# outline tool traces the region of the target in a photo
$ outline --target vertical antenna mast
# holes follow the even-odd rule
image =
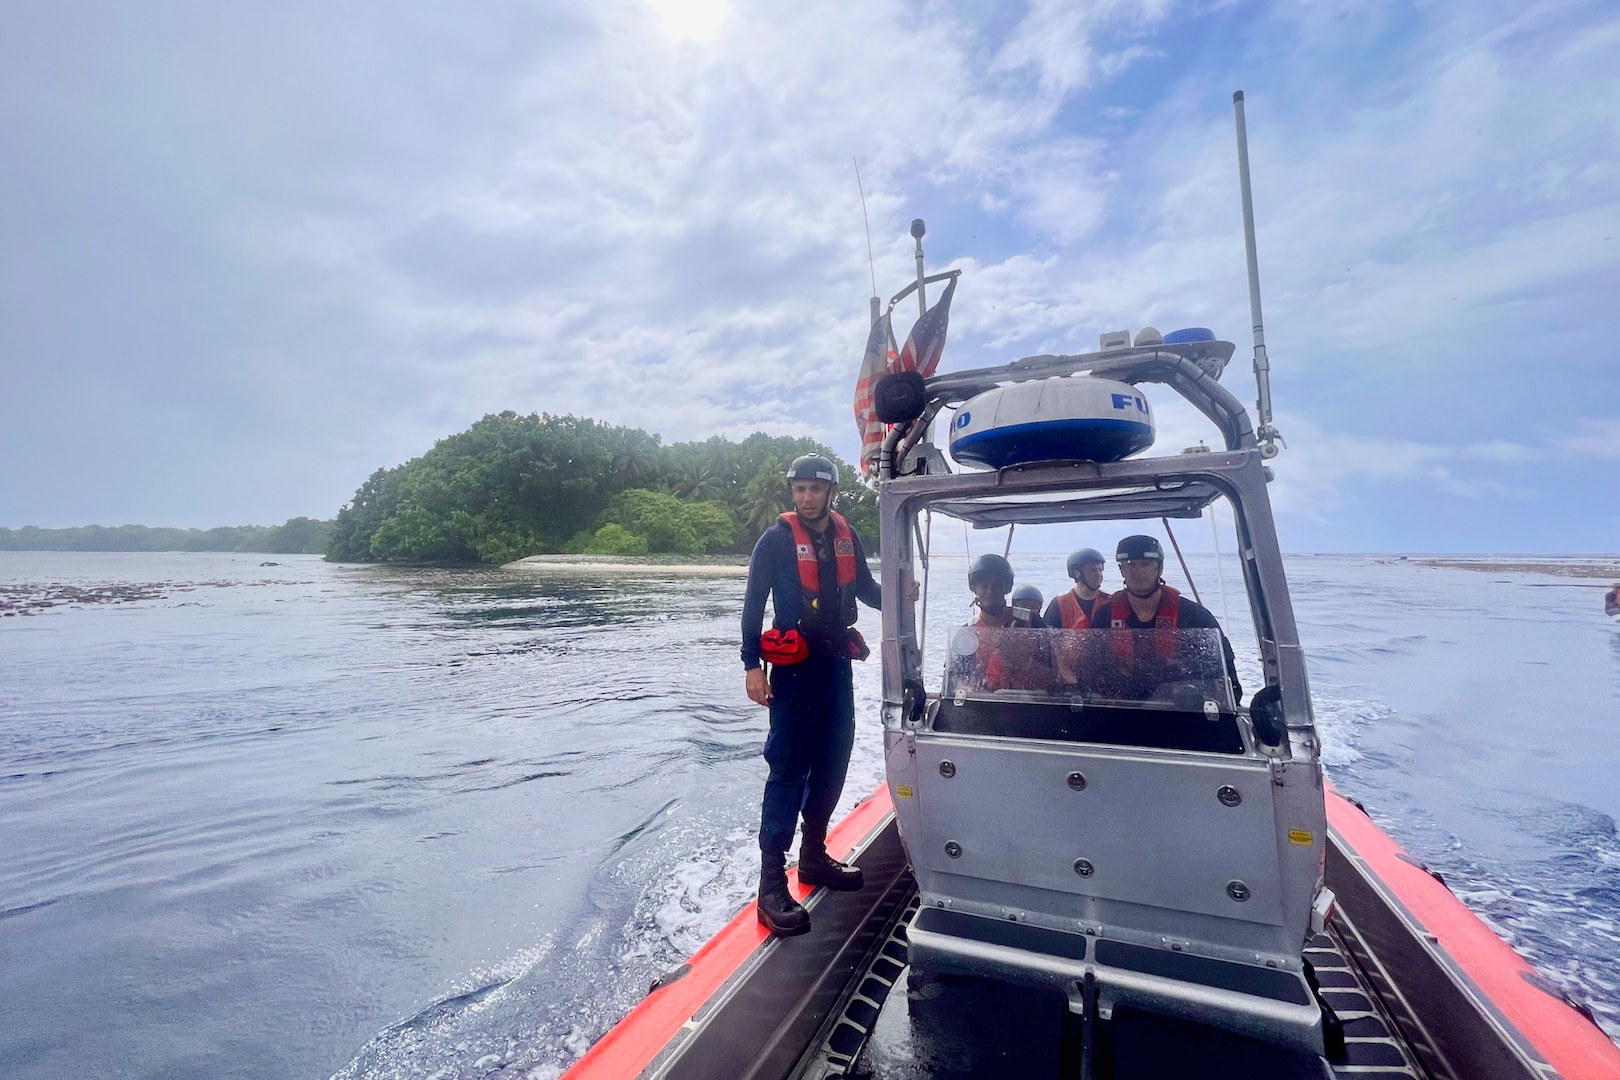
[[[910,228],[910,235],[915,239],[915,253],[917,276],[917,294],[919,305],[919,318],[926,313],[924,255],[922,244],[922,239],[926,231],[924,221],[920,219],[913,219]]]
[[[1280,433],[1274,428],[1269,378],[1269,364],[1265,345],[1260,293],[1243,93],[1240,89],[1233,96],[1236,124],[1238,159],[1254,349],[1253,366],[1258,389],[1256,434],[1262,457],[1271,458],[1277,456]]]

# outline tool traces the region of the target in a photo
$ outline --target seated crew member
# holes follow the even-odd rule
[[[1050,627],[1068,629],[1085,629],[1091,626],[1091,617],[1096,603],[1107,600],[1108,594],[1101,591],[1105,557],[1094,548],[1082,548],[1070,554],[1066,562],[1066,572],[1075,584],[1073,588],[1055,597],[1047,607],[1044,617],[1045,624]]]
[[[1615,583],[1613,588],[1605,595],[1605,614],[1612,618],[1620,615],[1620,583]]]
[[[1085,630],[1091,627],[1091,617],[1097,604],[1106,604],[1109,595],[1101,590],[1105,559],[1100,552],[1092,548],[1082,548],[1070,554],[1066,562],[1066,571],[1075,584],[1073,588],[1055,597],[1046,610],[1044,620],[1050,628],[1067,630]],[[1055,669],[1059,681],[1072,686],[1078,683],[1079,657],[1082,635],[1059,635],[1054,652]]]
[[[986,554],[977,557],[971,565],[968,577],[969,586],[979,611],[971,625],[978,626],[1007,628],[1016,626],[1029,627],[1033,625],[1026,609],[1015,609],[1006,602],[1014,586],[1014,574],[1011,565],[1003,556]]]
[[[1042,594],[1034,585],[1018,585],[1012,590],[1008,603],[1010,607],[1025,614],[1030,625],[1037,628],[1048,625],[1039,614],[1043,601]]]
[[[976,558],[970,568],[969,585],[979,612],[969,626],[980,632],[978,648],[971,658],[969,669],[959,673],[981,688],[989,691],[1038,688],[1049,682],[1032,636],[1026,639],[1021,635],[999,634],[995,630],[1032,629],[1040,625],[1037,607],[1013,606],[1007,599],[1014,586],[1014,575],[1010,563],[1001,555],[985,554]]]
[[[853,743],[854,713],[851,659],[865,659],[865,646],[856,630],[857,600],[879,608],[881,592],[868,567],[860,537],[833,508],[838,492],[838,467],[824,456],[808,455],[797,458],[786,472],[794,509],[762,534],[751,555],[741,625],[747,697],[770,708],[770,724],[763,752],[770,769],[764,791],[759,838],[762,862],[757,918],[777,937],[809,932],[809,915],[788,890],[785,855],[802,813],[799,880],[841,891],[860,889],[862,871],[832,859],[824,847],[829,821],[842,790]],[[761,635],[766,597],[771,596],[775,613],[771,633]],[[772,650],[769,677],[762,666],[762,651],[768,642]]]
[[[1152,536],[1138,534],[1126,537],[1119,542],[1116,555],[1125,587],[1093,610],[1092,625],[1114,629],[1221,629],[1214,615],[1201,605],[1183,596],[1163,581],[1164,554],[1160,542]],[[1232,647],[1222,631],[1220,637],[1226,670],[1232,686],[1234,701],[1241,702],[1242,691],[1237,675]]]

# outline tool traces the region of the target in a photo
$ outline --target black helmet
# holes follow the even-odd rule
[[[1153,536],[1142,534],[1136,534],[1124,538],[1119,542],[1115,556],[1117,561],[1155,559],[1162,565],[1164,561],[1164,553],[1160,542]]]
[[[1069,554],[1066,563],[1066,573],[1072,579],[1080,567],[1088,563],[1105,564],[1107,559],[1095,548],[1083,548]]]
[[[1037,612],[1044,606],[1044,597],[1038,588],[1032,585],[1025,584],[1018,586],[1012,590],[1009,601],[1014,606],[1028,606],[1032,600],[1034,608]]]
[[[793,460],[786,473],[786,480],[824,480],[835,486],[839,483],[839,475],[837,467],[829,458],[821,455],[801,455]]]
[[[976,586],[981,577],[992,576],[1001,580],[1004,584],[1005,589],[1010,591],[1013,587],[1014,581],[1013,569],[1010,564],[1004,557],[994,554],[985,554],[977,557],[971,565],[968,577],[968,581],[970,589]]]

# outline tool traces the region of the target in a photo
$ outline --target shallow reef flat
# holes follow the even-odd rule
[[[1460,569],[1498,573],[1524,573],[1543,574],[1562,577],[1620,580],[1620,560],[1598,557],[1550,557],[1543,559],[1510,559],[1483,557],[1427,558],[1405,560],[1417,565],[1447,569]]]

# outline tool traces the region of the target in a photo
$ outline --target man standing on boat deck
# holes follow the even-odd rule
[[[763,753],[770,768],[764,794],[759,842],[763,854],[757,918],[776,936],[790,936],[810,931],[809,916],[788,890],[785,855],[802,812],[803,830],[799,863],[799,881],[840,890],[857,890],[863,885],[861,871],[832,859],[824,848],[828,824],[843,787],[855,731],[851,660],[866,658],[867,648],[855,628],[858,600],[879,608],[881,589],[870,573],[859,536],[833,508],[839,477],[835,464],[824,456],[808,455],[795,459],[787,473],[794,508],[761,536],[751,555],[742,619],[742,655],[749,699],[770,708],[770,727]],[[766,595],[771,596],[775,613],[771,630],[761,633]],[[768,678],[761,660],[773,664]]]
[[[1139,534],[1126,537],[1119,542],[1116,555],[1125,587],[1093,610],[1091,620],[1092,626],[1116,629],[1221,629],[1214,615],[1201,605],[1164,583],[1162,576],[1164,557],[1162,546],[1155,537]],[[1234,654],[1226,636],[1221,632],[1221,644],[1235,702],[1241,703],[1242,691],[1235,668]]]

